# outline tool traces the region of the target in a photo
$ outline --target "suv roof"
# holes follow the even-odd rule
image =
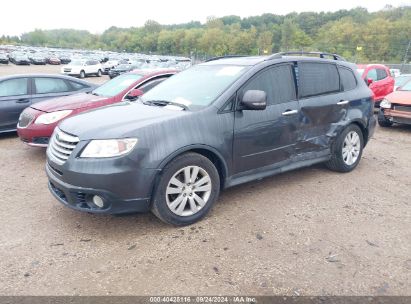
[[[300,59],[309,60],[313,60],[338,61],[345,61],[345,59],[337,54],[333,54],[320,52],[300,52],[294,51],[292,52],[286,52],[276,53],[272,55],[268,56],[243,56],[231,55],[212,58],[203,63],[207,65],[222,64],[235,65],[252,66],[265,61],[286,59],[289,60],[302,60]],[[325,58],[330,57],[332,58]]]

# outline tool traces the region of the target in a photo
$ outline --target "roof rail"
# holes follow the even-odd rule
[[[282,58],[282,56],[293,55],[315,55],[320,57],[321,58],[330,57],[334,60],[346,61],[343,57],[337,54],[322,52],[317,52],[299,51],[289,51],[285,52],[282,52],[276,53],[268,57],[266,60],[269,60]]]
[[[216,60],[228,58],[247,57],[244,55],[224,55],[226,56],[221,56],[213,57],[209,59],[205,60],[205,62],[215,61]]]

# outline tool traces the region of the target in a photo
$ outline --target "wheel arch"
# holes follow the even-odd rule
[[[165,166],[171,162],[172,160],[181,155],[186,153],[191,152],[197,153],[209,159],[215,166],[219,175],[220,179],[220,188],[223,189],[225,184],[226,179],[228,174],[228,168],[226,162],[220,152],[216,149],[207,145],[200,144],[196,145],[192,145],[183,147],[171,154],[162,161],[158,167],[159,171],[156,176],[153,183],[152,190],[153,194],[159,178]]]

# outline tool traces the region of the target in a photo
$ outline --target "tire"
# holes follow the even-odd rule
[[[102,73],[100,69],[99,69],[96,75],[97,77],[101,77],[102,75]]]
[[[85,72],[82,70],[80,73],[79,77],[82,79],[85,78]]]
[[[166,223],[179,226],[189,225],[198,221],[204,217],[218,198],[220,189],[220,180],[218,172],[213,163],[207,158],[199,154],[190,152],[181,155],[172,160],[163,170],[153,193],[152,212],[161,220]],[[189,173],[188,183],[186,183],[186,172]],[[200,188],[205,191],[195,190]],[[192,176],[195,179],[191,180]]]
[[[364,145],[364,141],[363,134],[360,128],[356,124],[351,124],[343,130],[336,140],[332,146],[331,150],[332,154],[331,159],[325,165],[331,170],[344,173],[352,171],[358,164],[360,162],[363,150]]]
[[[379,126],[380,126],[384,128],[390,127],[394,124],[392,122],[385,117],[381,109],[378,114],[378,122]]]

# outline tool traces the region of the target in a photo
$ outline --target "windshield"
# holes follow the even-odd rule
[[[364,69],[357,69],[358,73],[362,76],[364,72]]]
[[[404,85],[407,81],[411,79],[411,75],[406,75],[408,76],[399,76],[395,78],[395,86],[399,87],[400,86]]]
[[[74,66],[82,65],[86,62],[82,60],[74,60],[70,62],[70,65],[76,65]]]
[[[224,65],[198,65],[173,76],[155,87],[144,95],[142,98],[143,101],[168,101],[183,104],[190,108],[201,108],[209,105],[230,85],[242,75],[246,71],[246,67],[242,66]]]
[[[137,74],[123,74],[105,83],[96,89],[92,92],[93,94],[101,96],[112,97],[118,94],[124,90],[138,80],[144,76]]]
[[[411,81],[409,81],[399,89],[402,91],[411,91]]]
[[[121,64],[117,66],[116,69],[129,69],[130,68],[130,64]]]

